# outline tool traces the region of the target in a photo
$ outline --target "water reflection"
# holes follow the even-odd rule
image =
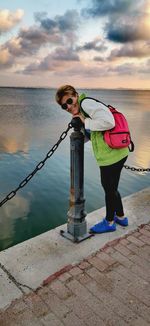
[[[16,232],[15,227],[16,219],[27,220],[27,217],[30,210],[30,204],[31,198],[30,200],[31,194],[26,198],[21,195],[22,194],[17,194],[12,200],[7,202],[7,205],[3,205],[0,210],[0,248],[2,249],[11,246],[14,240],[14,237]]]
[[[135,162],[136,166],[148,168],[150,164],[150,137],[149,132],[150,116],[150,112],[136,112],[136,115],[132,114],[132,117],[130,114],[130,128],[132,132],[132,137],[135,144],[135,151],[131,162]]]
[[[21,152],[27,154],[28,152],[28,143],[25,141],[26,140],[13,138],[9,136],[0,135],[0,152],[2,153],[17,154],[15,153]]]

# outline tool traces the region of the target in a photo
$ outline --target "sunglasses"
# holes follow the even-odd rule
[[[69,105],[73,104],[73,99],[72,98],[68,98],[65,103],[62,104],[61,107],[63,110],[67,110],[68,106]]]

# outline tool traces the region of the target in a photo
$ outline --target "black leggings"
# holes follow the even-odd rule
[[[107,166],[100,166],[101,182],[105,192],[106,212],[106,218],[109,222],[114,220],[114,214],[116,211],[117,216],[123,216],[124,214],[122,202],[120,194],[118,191],[118,186],[120,178],[121,171],[125,162],[128,158],[126,157],[114,164]]]

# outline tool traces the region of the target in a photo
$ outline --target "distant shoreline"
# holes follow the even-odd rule
[[[109,90],[115,91],[119,91],[117,90],[124,91],[150,91],[150,89],[146,88],[147,89],[129,88],[121,88],[123,87],[119,88],[94,88],[82,87],[78,87],[78,89],[85,90],[85,89],[90,90],[96,90],[111,91]],[[56,87],[33,87],[17,86],[0,86],[0,88],[5,88],[22,89],[30,89],[35,90],[33,89],[37,90],[41,89],[46,90],[55,90],[58,88]]]

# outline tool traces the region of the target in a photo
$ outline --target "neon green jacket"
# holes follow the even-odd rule
[[[119,161],[125,157],[128,156],[129,152],[128,146],[127,148],[115,149],[110,148],[104,140],[103,137],[103,131],[113,128],[115,124],[114,119],[112,114],[103,104],[96,102],[93,100],[85,100],[82,105],[84,112],[80,111],[84,114],[85,113],[90,117],[85,117],[85,129],[90,129],[91,139],[94,155],[99,166],[107,166],[115,163]],[[79,103],[80,103],[82,99],[86,97],[86,95],[82,93],[79,97]]]

